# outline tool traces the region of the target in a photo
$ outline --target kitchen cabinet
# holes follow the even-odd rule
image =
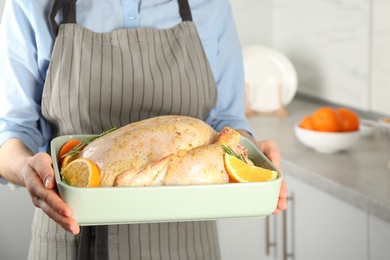
[[[390,248],[389,244],[390,238],[390,223],[382,220],[373,216],[370,216],[369,225],[369,250],[370,260],[390,260]]]
[[[293,259],[305,260],[314,259],[318,260],[339,259],[352,259],[356,260],[368,258],[368,229],[367,225],[368,221],[368,214],[359,209],[309,185],[297,179],[290,176],[286,176],[286,181],[288,185],[290,197],[289,208],[286,213],[288,221],[285,227],[287,236],[285,240],[287,243],[288,253],[293,255]]]
[[[218,221],[218,230],[222,255],[222,260],[245,259],[254,259],[283,260],[287,259],[308,260],[321,260],[368,259],[368,214],[350,205],[291,176],[286,176],[289,193],[288,209],[284,212],[261,219],[226,220]],[[382,239],[383,234],[376,239]]]
[[[221,256],[222,260],[235,260],[239,259],[252,260],[282,260],[284,256],[283,253],[286,253],[283,246],[283,228],[278,228],[278,224],[282,227],[284,216],[282,213],[277,215],[272,215],[265,218],[242,219],[226,220],[218,220],[217,225],[221,251]]]
[[[217,220],[217,226],[221,252],[221,256],[222,260],[232,260],[243,259],[248,260],[263,259],[267,260],[273,258],[265,258],[266,255],[264,251],[265,239],[264,233],[265,219],[257,218],[251,219],[239,219]]]

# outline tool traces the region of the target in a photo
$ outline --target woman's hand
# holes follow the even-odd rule
[[[0,172],[1,176],[10,182],[20,186],[25,186],[30,194],[32,201],[35,206],[40,208],[51,218],[67,231],[77,234],[81,231],[78,224],[72,217],[73,213],[71,209],[59,196],[55,188],[56,186],[51,157],[46,153],[37,153],[35,156],[19,139],[12,138],[3,143],[0,148]]]
[[[279,170],[281,170],[280,159],[280,153],[278,148],[275,142],[269,140],[265,140],[263,141],[257,141],[255,142],[256,144],[259,148],[270,160]],[[273,213],[273,214],[277,214],[280,210],[285,210],[287,207],[287,188],[284,179],[283,179],[279,196],[279,200],[277,206],[277,207]]]
[[[238,132],[245,137],[253,141],[256,145],[270,160],[280,171],[281,173],[281,165],[280,163],[281,159],[279,150],[275,142],[268,140],[261,141],[255,140],[254,139],[247,131],[239,129]],[[285,210],[287,207],[287,187],[283,178],[279,195],[279,200],[277,206],[277,207],[273,213],[273,214],[277,214],[281,210]]]
[[[55,188],[56,184],[54,180],[54,174],[51,157],[46,153],[39,153],[34,156],[29,158],[22,170],[23,179],[27,189],[30,194],[32,201],[35,206],[40,208],[51,218],[66,230],[74,234],[78,234],[80,230],[78,223],[71,217],[73,213],[71,209],[59,196]]]

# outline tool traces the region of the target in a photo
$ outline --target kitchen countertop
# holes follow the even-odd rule
[[[266,139],[274,140],[278,145],[282,158],[282,166],[284,173],[292,176],[361,209],[366,212],[384,220],[390,222],[390,136],[380,131],[370,137],[363,137],[354,145],[346,151],[330,154],[317,152],[305,146],[299,142],[295,135],[293,126],[305,116],[311,113],[319,107],[324,105],[315,100],[308,99],[304,97],[297,96],[286,108],[287,116],[261,115],[250,116],[249,120],[259,140]],[[368,118],[361,114],[361,118]]]

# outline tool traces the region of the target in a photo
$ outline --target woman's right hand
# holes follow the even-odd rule
[[[60,198],[55,188],[56,184],[54,177],[54,171],[52,167],[52,158],[46,153],[40,152],[33,156],[28,158],[22,169],[22,174],[26,188],[30,194],[32,201],[35,206],[40,208],[51,218],[66,230],[74,234],[78,234],[80,230],[78,223],[72,218],[73,213],[71,208]]]

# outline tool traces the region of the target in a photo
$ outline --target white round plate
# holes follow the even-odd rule
[[[247,89],[248,104],[251,110],[258,112],[273,112],[281,108],[281,102],[285,107],[294,97],[297,90],[297,72],[289,59],[278,51],[259,45],[244,47],[243,52],[244,70]]]

